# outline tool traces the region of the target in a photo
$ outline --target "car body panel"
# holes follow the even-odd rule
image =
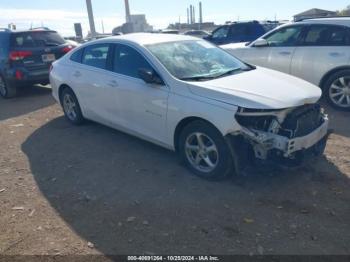
[[[319,88],[300,79],[275,71],[258,67],[257,69],[241,74],[234,75],[209,81],[197,83],[190,86],[191,91],[195,94],[242,107],[260,109],[276,109],[294,107],[306,104],[315,103],[319,100],[322,92]]]

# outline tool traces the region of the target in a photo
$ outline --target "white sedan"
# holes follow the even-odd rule
[[[72,124],[81,124],[85,118],[104,124],[152,142],[177,152],[182,160],[195,174],[208,179],[222,179],[233,173],[240,173],[253,159],[272,160],[277,163],[298,164],[306,154],[314,155],[323,154],[328,132],[328,120],[317,102],[321,95],[321,90],[312,84],[288,75],[267,69],[253,67],[242,62],[223,50],[203,40],[187,36],[159,34],[130,34],[90,42],[81,46],[54,63],[51,69],[50,78],[54,98],[62,105],[66,117]]]

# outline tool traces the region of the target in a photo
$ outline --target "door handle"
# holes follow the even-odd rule
[[[278,53],[281,55],[285,55],[283,56],[291,55],[291,52],[286,51],[282,51]]]
[[[342,53],[336,52],[332,52],[328,54],[332,57],[338,57],[344,55]]]
[[[80,71],[74,71],[76,72],[72,75],[75,77],[80,77],[82,75]]]
[[[118,87],[118,82],[114,80],[112,80],[108,82],[108,85],[111,87]]]

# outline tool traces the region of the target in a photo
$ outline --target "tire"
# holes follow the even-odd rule
[[[61,103],[66,119],[71,123],[75,125],[80,125],[84,122],[84,118],[82,114],[80,106],[77,98],[73,91],[70,88],[66,87],[62,92],[61,96],[60,97]]]
[[[5,78],[0,75],[0,96],[6,99],[12,98],[16,96],[17,94],[17,87],[14,85],[9,83]]]
[[[233,169],[233,162],[229,147],[225,139],[219,131],[212,125],[204,121],[199,120],[189,123],[181,132],[179,140],[179,148],[178,152],[180,159],[195,175],[208,180],[222,180],[228,177],[231,173]]]
[[[346,111],[350,111],[350,70],[343,70],[335,73],[330,76],[327,80],[324,85],[324,93],[325,97],[330,105],[336,109]]]

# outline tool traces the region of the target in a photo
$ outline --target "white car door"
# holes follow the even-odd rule
[[[317,85],[319,85],[324,75],[331,70],[337,67],[348,65],[350,56],[349,39],[348,40],[349,30],[347,27],[335,25],[311,25],[309,26],[304,39],[300,46],[296,48],[291,67],[291,74]]]
[[[283,27],[272,32],[268,34],[263,37],[266,41],[266,45],[255,45],[255,41],[247,48],[242,48],[237,54],[238,57],[247,62],[256,65],[272,69],[286,73],[290,73],[291,67],[291,62],[298,42],[302,34],[303,27],[295,25],[293,26],[289,26]],[[234,50],[230,51],[235,54]]]
[[[114,50],[112,70],[109,74],[108,78],[110,82],[114,82],[117,86],[114,88],[116,100],[115,102],[117,111],[120,116],[119,122],[116,124],[142,135],[159,142],[164,142],[165,140],[167,109],[169,90],[166,85],[150,84],[145,83],[138,75],[138,70],[141,68],[152,70],[154,69],[144,56],[138,51],[132,47],[121,44],[114,44]]]
[[[78,63],[74,63],[74,67],[72,67],[71,76],[71,80],[73,89],[77,95],[81,106],[86,117],[96,121],[108,124],[112,117],[114,122],[119,117],[115,113],[115,97],[114,86],[109,82],[107,77],[108,71],[107,72],[108,64],[108,55],[111,49],[111,44],[93,44],[95,45],[90,45],[84,48],[80,57]]]
[[[299,40],[302,34],[303,26],[285,26],[265,37],[264,37],[268,44],[268,47],[259,47],[263,49],[268,49],[266,56],[265,67],[283,72],[289,74],[291,71],[291,63]]]

